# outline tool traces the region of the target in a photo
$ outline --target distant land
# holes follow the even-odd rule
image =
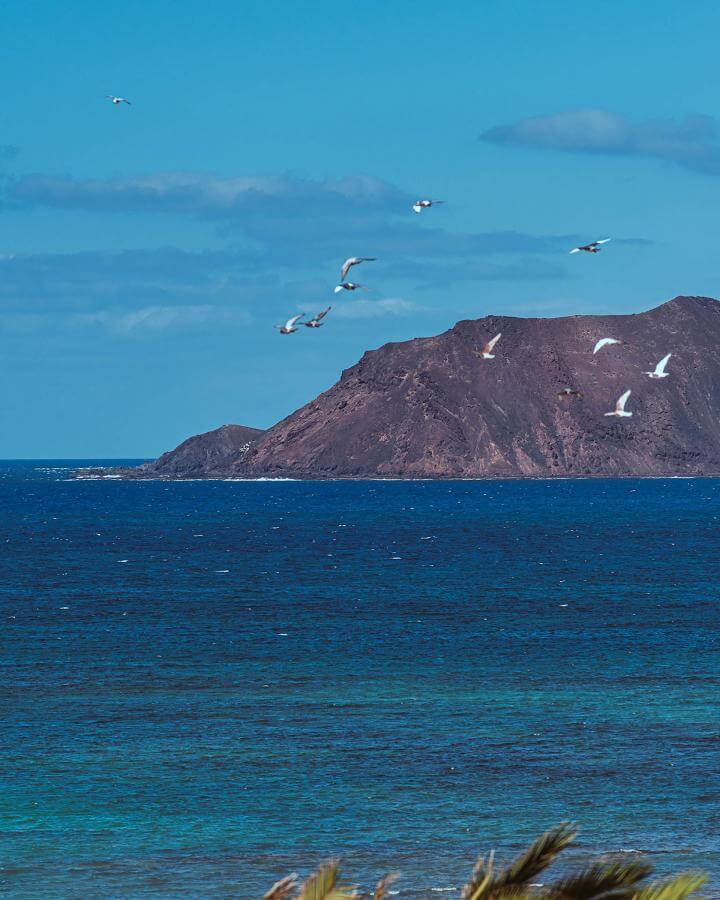
[[[498,315],[461,322],[438,336],[389,344],[364,354],[331,388],[265,432],[232,424],[191,438],[156,461],[134,468],[82,473],[129,478],[465,478],[720,475],[720,304],[712,298],[680,296],[642,314],[525,319]],[[607,418],[618,397],[629,388],[632,392],[627,407],[633,418]],[[669,377],[653,381],[646,374],[670,351]],[[503,333],[492,360],[482,360],[475,354],[496,333]],[[603,336],[623,341],[593,354],[593,346]],[[583,395],[558,396],[568,388]]]
[[[129,474],[138,478],[204,478],[223,477],[231,466],[247,452],[253,442],[265,433],[261,430],[232,424],[228,424],[209,432],[191,437],[184,441],[176,448],[163,454],[158,460],[143,464],[133,469],[120,469],[115,471]]]

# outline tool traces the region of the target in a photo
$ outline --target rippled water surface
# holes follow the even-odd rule
[[[720,481],[708,480],[475,482],[201,482],[169,483],[73,482],[63,463],[0,463],[0,620],[2,624],[1,833],[0,890],[15,897],[257,897],[277,877],[337,853],[365,885],[386,869],[400,869],[402,894],[417,896],[460,885],[479,850],[508,854],[548,825],[570,817],[584,826],[578,855],[621,849],[647,851],[661,871],[703,867],[720,886],[720,638]]]

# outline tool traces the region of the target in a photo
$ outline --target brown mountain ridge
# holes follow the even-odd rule
[[[127,477],[474,478],[580,476],[656,476],[720,474],[720,303],[710,298],[682,296],[642,314],[545,318],[494,316],[460,322],[441,335],[389,344],[367,353],[328,390],[265,432],[230,425],[189,440],[154,463],[120,473]],[[607,418],[619,395],[632,390],[627,406],[633,418]],[[495,333],[502,332],[492,360],[482,360],[475,354]],[[645,375],[669,351],[668,378],[654,380]],[[610,336],[623,342],[592,353],[596,340]],[[558,396],[566,388],[582,392],[582,396]]]

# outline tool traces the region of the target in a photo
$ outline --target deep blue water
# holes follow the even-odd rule
[[[720,884],[720,637],[720,480],[469,482],[234,482],[136,483],[67,481],[61,463],[0,463],[0,602],[3,716],[0,731],[0,890],[13,897],[257,897],[275,878],[339,853],[349,873],[369,884],[372,875],[399,868],[403,895],[430,896],[429,889],[460,885],[477,852],[497,847],[502,858],[551,824],[572,817],[584,827],[578,854],[633,848],[650,853],[660,871],[702,867]]]

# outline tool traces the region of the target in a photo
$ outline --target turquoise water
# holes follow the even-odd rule
[[[458,887],[478,851],[510,852],[562,818],[576,819],[584,828],[577,856],[619,849],[646,851],[661,871],[700,867],[720,878],[719,694],[720,480],[474,482],[178,483],[69,482],[61,463],[0,464],[0,601],[3,719],[0,740],[1,890],[13,897],[256,897],[278,877],[338,853],[364,885],[383,870],[400,869],[403,896],[432,896],[430,889]]]

